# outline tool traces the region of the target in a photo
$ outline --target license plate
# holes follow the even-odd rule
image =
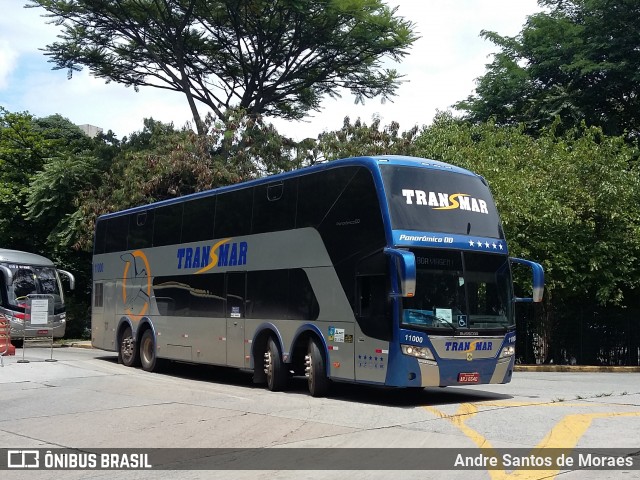
[[[480,380],[480,376],[478,372],[473,372],[475,373],[459,373],[458,378],[458,382],[461,383],[478,383]]]

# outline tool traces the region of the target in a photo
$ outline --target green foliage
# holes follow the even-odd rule
[[[83,155],[63,154],[63,156],[48,158],[43,169],[34,175],[31,181],[27,198],[25,217],[37,225],[40,232],[48,232],[47,240],[49,244],[55,247],[69,247],[70,236],[68,230],[69,217],[77,210],[76,200],[78,192],[88,185],[98,182],[100,172],[98,167],[99,161],[95,156]]]
[[[26,113],[11,113],[0,107],[0,243],[6,248],[15,248],[42,252],[49,230],[42,230],[40,224],[29,217],[28,199],[34,194],[33,179],[44,167],[50,157],[60,153],[72,155],[91,145],[91,140],[83,134],[79,128],[58,115],[37,119]],[[50,204],[49,208],[56,209],[59,205]]]
[[[375,119],[369,127],[358,118],[353,125],[347,116],[340,130],[332,132],[323,132],[318,138],[317,153],[321,154],[322,158],[329,160],[367,155],[397,154],[402,155],[412,155],[415,150],[413,143],[418,131],[417,126],[400,134],[400,125],[396,121],[381,129],[379,119]]]
[[[540,5],[546,7],[547,11],[532,15],[517,37],[501,36],[494,32],[482,32],[482,36],[496,44],[500,49],[484,75],[478,80],[475,94],[456,104],[456,108],[467,112],[468,119],[478,122],[486,121],[493,117],[500,125],[513,125],[523,122],[530,134],[551,125],[559,118],[564,131],[579,127],[583,121],[589,126],[599,126],[606,135],[636,137],[640,132],[640,56],[637,33],[640,29],[640,3],[634,0],[539,0]]]
[[[340,89],[350,90],[358,100],[380,96],[384,99],[395,94],[400,78],[397,72],[383,67],[383,58],[401,59],[415,40],[412,23],[399,17],[380,0],[277,0],[215,0],[170,0],[163,2],[147,0],[126,0],[115,2],[80,0],[30,0],[29,7],[43,7],[48,16],[62,27],[61,40],[47,46],[45,50],[55,68],[67,69],[70,74],[86,66],[94,76],[137,88],[147,86],[177,91],[185,94],[199,133],[206,134],[205,126],[196,106],[197,101],[206,106],[220,119],[225,119],[225,111],[237,106],[252,116],[261,114],[299,120],[310,110],[319,110],[322,96],[338,96]]]

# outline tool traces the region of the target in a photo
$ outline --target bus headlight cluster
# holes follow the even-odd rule
[[[429,360],[436,360],[431,351],[428,347],[422,347],[411,345],[401,345],[402,353],[406,355]]]
[[[515,347],[512,345],[508,346],[505,346],[502,350],[500,354],[500,358],[504,358],[506,357],[513,356],[515,353]]]

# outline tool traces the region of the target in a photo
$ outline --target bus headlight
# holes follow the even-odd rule
[[[431,351],[428,347],[422,347],[411,345],[401,345],[401,349],[403,354],[419,358],[430,360],[436,360]]]
[[[502,350],[500,354],[500,358],[503,358],[513,356],[515,353],[515,347],[512,345],[508,346],[505,346]]]

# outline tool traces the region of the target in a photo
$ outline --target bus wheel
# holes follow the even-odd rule
[[[140,344],[140,359],[143,370],[150,372],[156,371],[159,363],[156,356],[154,335],[152,330],[148,329],[143,333]]]
[[[123,332],[121,336],[119,350],[118,362],[123,364],[128,367],[137,366],[139,359],[139,353],[137,349],[136,343],[133,337],[131,328],[127,327]]]
[[[276,344],[273,338],[269,338],[266,351],[264,355],[264,371],[266,375],[267,382],[267,386],[270,391],[279,391],[285,388],[287,380],[287,372],[286,372]]]
[[[308,352],[305,358],[305,374],[308,380],[308,386],[310,394],[314,397],[320,397],[326,394],[330,385],[330,381],[326,375],[325,362],[317,342],[316,340],[312,339],[309,341]]]

